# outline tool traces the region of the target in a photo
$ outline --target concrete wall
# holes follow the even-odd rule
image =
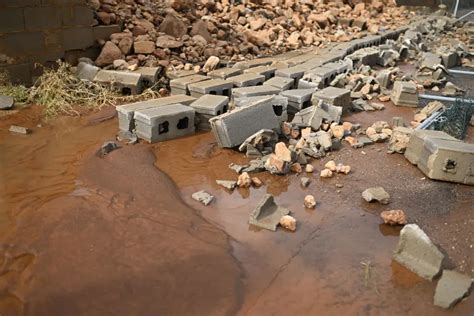
[[[111,33],[120,31],[120,27],[116,25],[108,26],[96,26],[93,10],[87,5],[85,0],[0,0],[0,70],[5,69],[10,73],[10,77],[16,82],[30,84],[35,77],[41,74],[41,68],[34,65],[38,63],[48,65],[59,59],[64,59],[71,62],[82,56],[94,57],[98,53],[97,40],[108,38]]]

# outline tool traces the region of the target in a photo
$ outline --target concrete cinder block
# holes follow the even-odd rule
[[[245,73],[247,74],[243,74],[235,76],[228,77],[226,80],[233,83],[234,87],[246,87],[253,86],[262,85],[265,80],[265,76],[253,73]]]
[[[474,144],[465,143],[465,142],[426,137],[424,142],[424,146],[417,163],[418,168],[430,179],[453,182],[471,185],[474,185]]]
[[[137,69],[133,72],[140,74],[142,77],[144,87],[149,88],[153,86],[154,84],[158,82],[160,76],[161,68],[159,67],[141,67]]]
[[[444,257],[443,255],[419,226],[415,224],[408,224],[401,230],[398,245],[393,255],[393,259],[418,275],[423,278],[431,281],[439,274]]]
[[[270,86],[280,90],[281,91],[287,90],[293,87],[294,85],[294,79],[290,78],[280,77],[276,76],[264,82],[264,85]]]
[[[321,100],[326,103],[336,106],[342,107],[342,112],[346,112],[351,105],[350,90],[345,89],[341,88],[331,87],[327,87],[323,89],[318,91],[313,94],[312,102],[314,104]]]
[[[250,105],[241,107],[236,109],[231,112],[225,113],[209,120],[214,135],[220,147],[229,148],[238,146],[250,136],[258,131],[262,129],[270,129],[276,131],[280,131],[280,123],[272,108],[263,100],[262,101],[256,102]]]
[[[197,73],[193,71],[195,70],[172,70],[166,72],[166,77],[167,77],[171,80],[175,79],[189,76],[194,75]]]
[[[94,82],[105,85],[109,85],[121,91],[125,95],[132,95],[141,94],[143,87],[142,77],[140,74],[128,72],[120,71],[105,70],[101,70],[95,75]]]
[[[44,36],[42,32],[18,32],[16,33],[7,33],[0,37],[0,51],[5,54],[10,56],[27,55],[33,55],[45,51]]]
[[[206,74],[210,77],[213,78],[227,79],[229,77],[236,76],[242,74],[242,70],[238,68],[230,68],[224,67],[226,68],[220,68],[212,71]]]
[[[291,90],[283,91],[279,94],[289,99],[288,100],[288,111],[291,113],[295,113],[299,111],[312,105],[311,99],[314,91],[314,89],[295,89]]]
[[[94,26],[93,29],[93,35],[95,40],[97,41],[102,40],[107,41],[109,40],[111,35],[115,33],[120,33],[121,29],[120,25],[116,24],[112,24],[114,25],[102,25]]]
[[[158,107],[141,110],[135,112],[134,117],[136,128],[136,132],[137,136],[151,143],[172,139],[192,134],[195,132],[195,128],[194,124],[195,118],[195,112],[193,108],[180,104],[171,104]]]
[[[207,80],[194,83],[188,85],[188,89],[191,95],[192,96],[197,98],[205,94],[222,95],[226,96],[230,96],[231,90],[233,86],[233,83],[222,79],[210,79],[212,80]]]
[[[94,40],[93,28],[91,26],[87,27],[76,27],[64,29],[62,31],[62,37],[64,51],[65,50],[85,49],[94,45],[95,41]]]
[[[276,229],[282,217],[289,214],[291,212],[287,209],[279,206],[275,203],[272,195],[266,194],[252,212],[249,217],[249,224],[272,231],[276,231]]]
[[[23,10],[22,8],[2,8],[0,11],[0,33],[15,32],[24,31],[25,27],[24,19]]]
[[[255,59],[238,62],[233,65],[232,68],[236,68],[244,70],[245,69],[251,68],[253,67],[270,65],[274,62],[274,58],[266,57],[264,58],[257,58]]]
[[[79,78],[85,80],[93,81],[95,77],[100,70],[100,68],[96,66],[84,62],[80,62],[77,66],[77,73],[76,73]]]
[[[395,105],[413,107],[417,107],[419,103],[418,100],[418,93],[415,84],[411,82],[395,81],[391,96],[391,100]]]
[[[244,70],[244,73],[253,73],[265,76],[265,81],[273,77],[274,77],[277,68],[273,66],[256,66],[258,67],[254,67],[247,69]]]
[[[59,28],[62,24],[62,13],[60,7],[56,6],[47,6],[41,7],[40,5],[36,7],[24,7],[25,28],[28,30],[41,30],[55,28]]]
[[[236,88],[232,89],[232,97],[233,99],[237,98],[246,97],[256,96],[269,95],[274,95],[279,93],[281,91],[278,89],[270,86],[266,86],[264,85],[262,86],[256,86],[250,87]]]
[[[177,78],[170,81],[171,94],[175,95],[180,94],[190,95],[189,86],[191,84],[207,80],[209,80],[212,78],[202,75],[194,74],[194,75]]]
[[[199,130],[209,130],[211,129],[209,121],[211,118],[221,114],[227,112],[228,108],[229,99],[225,96],[211,95],[204,95],[189,105],[195,109],[196,115],[196,125]]]
[[[261,102],[262,106],[266,105],[272,108],[280,123],[284,122],[288,120],[288,99],[283,96],[275,95],[268,96],[261,96],[243,97],[234,99],[234,106],[239,107],[247,106],[256,102]]]
[[[132,131],[135,127],[133,118],[135,111],[144,110],[171,104],[178,104],[189,105],[197,99],[186,95],[175,95],[177,96],[172,96],[160,98],[128,104],[117,106],[116,109],[118,114],[119,124],[119,129],[123,131]]]
[[[435,293],[434,298],[434,305],[444,308],[448,308],[452,307],[462,300],[465,296],[469,294],[473,281],[470,276],[462,274],[458,272],[450,270],[444,270],[442,276],[438,282]]]
[[[342,108],[338,106],[334,106],[330,104],[323,103],[319,105],[314,105],[304,109],[296,113],[293,118],[292,123],[296,124],[301,127],[311,127],[315,130],[318,130],[323,122],[332,123],[334,122],[339,123],[342,115]]]
[[[279,77],[290,78],[294,80],[293,88],[298,86],[298,82],[304,75],[308,68],[301,66],[295,66],[290,68],[278,69],[275,73],[275,77]]]
[[[94,26],[94,19],[93,12],[92,8],[86,5],[71,5],[62,7],[62,25],[67,27],[72,26]]]
[[[432,130],[415,130],[410,137],[407,147],[404,154],[405,158],[412,164],[417,165],[420,157],[424,148],[424,143],[426,138],[435,138],[454,141],[458,141],[457,139],[444,132],[440,131]]]

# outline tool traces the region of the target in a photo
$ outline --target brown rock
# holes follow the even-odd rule
[[[285,174],[289,172],[289,163],[284,161],[279,158],[278,158],[276,154],[271,154],[267,160],[266,159],[265,165],[266,169],[270,171],[273,174]]]
[[[183,46],[183,42],[176,39],[170,36],[164,35],[165,36],[160,36],[158,37],[156,42],[156,46],[162,48],[178,48],[182,46]]]
[[[282,227],[291,231],[295,231],[296,229],[296,219],[289,215],[284,215],[280,220],[280,222],[279,222]]]
[[[323,178],[331,178],[333,176],[333,172],[329,169],[323,169],[320,173],[320,177]]]
[[[246,188],[250,187],[252,183],[252,179],[251,178],[247,172],[243,172],[243,173],[239,175],[237,182],[237,185],[241,188]]]
[[[287,162],[291,162],[292,160],[292,153],[283,142],[280,142],[275,145],[275,155],[280,159]]]
[[[134,43],[134,50],[136,54],[150,54],[154,52],[155,48],[155,43],[152,41],[139,41]]]
[[[392,225],[403,225],[407,224],[407,219],[405,214],[403,210],[392,210],[388,211],[384,211],[381,213],[381,217],[384,221],[385,224]]]
[[[336,172],[336,165],[335,161],[331,160],[332,161],[328,161],[325,165],[324,167],[327,169],[329,169],[329,170],[334,172],[335,170]]]
[[[209,31],[208,30],[208,26],[207,22],[202,20],[197,20],[192,26],[192,28],[190,34],[192,36],[199,35],[201,36],[208,42],[212,41],[212,37]]]
[[[158,31],[167,34],[176,38],[180,38],[186,34],[187,32],[187,27],[186,25],[180,18],[173,14],[168,14],[158,28]]]
[[[111,24],[115,16],[111,13],[101,12],[97,12],[97,16],[102,24],[107,25]]]
[[[203,67],[203,71],[207,73],[215,69],[218,65],[220,61],[220,59],[219,58],[215,56],[210,56]]]
[[[121,51],[124,55],[128,55],[130,52],[133,45],[133,39],[130,35],[130,37],[124,37],[119,41],[118,46]]]
[[[295,163],[291,165],[290,170],[291,171],[295,173],[300,174],[302,172],[302,168],[300,164],[299,163]]]
[[[95,64],[100,67],[106,66],[112,64],[114,60],[118,59],[122,59],[122,53],[120,49],[113,42],[109,41],[104,45],[100,54],[97,59],[96,58]]]

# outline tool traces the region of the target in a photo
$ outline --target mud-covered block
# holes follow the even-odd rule
[[[233,87],[233,83],[222,79],[212,79],[189,84],[188,86],[191,96],[198,98],[199,97],[205,94],[222,95],[226,96],[230,96],[231,90]]]
[[[258,204],[252,212],[249,217],[249,224],[272,231],[276,231],[276,229],[282,217],[289,214],[291,212],[287,209],[279,206],[275,203],[272,195],[266,194]]]
[[[327,87],[323,89],[318,91],[313,94],[312,100],[313,104],[317,104],[321,100],[328,104],[341,107],[343,112],[346,112],[351,105],[350,90],[341,88],[331,87]]]
[[[272,108],[267,104],[265,100],[261,100],[249,105],[238,108],[232,111],[215,117],[209,120],[214,135],[220,147],[229,148],[236,147],[246,140],[248,137],[262,129],[270,129],[279,132],[280,130],[280,123]]]
[[[177,96],[172,96],[160,98],[144,101],[127,104],[115,107],[118,113],[119,125],[119,129],[123,131],[132,131],[135,126],[133,118],[135,111],[143,110],[166,105],[173,104],[180,104],[189,105],[197,99],[186,95],[175,95]]]
[[[469,294],[473,281],[470,276],[462,274],[458,272],[449,270],[444,270],[442,276],[438,282],[435,293],[434,298],[434,305],[444,308],[448,308],[452,307],[457,303],[462,300],[465,296]]]
[[[421,277],[430,281],[439,274],[444,257],[443,255],[419,226],[415,224],[408,224],[401,230],[398,245],[393,255],[393,259]]]
[[[226,96],[210,95],[204,95],[189,105],[196,110],[196,124],[199,130],[210,130],[209,119],[216,116],[221,114],[227,112],[229,100]]]
[[[151,143],[172,139],[192,134],[195,132],[195,128],[194,124],[195,118],[195,112],[193,108],[180,104],[173,104],[136,111],[134,115],[137,136]]]
[[[401,106],[414,107],[418,107],[419,102],[418,99],[418,93],[415,84],[411,82],[395,81],[392,92],[391,97],[391,101],[396,105]]]
[[[140,74],[128,72],[120,71],[104,70],[100,70],[94,78],[94,82],[105,85],[109,85],[115,88],[120,90],[124,95],[134,95],[142,93],[143,85],[142,77]]]
[[[174,95],[182,94],[186,95],[190,95],[190,92],[188,88],[191,84],[209,80],[212,78],[202,75],[194,74],[196,75],[187,76],[179,78],[174,79],[170,81],[171,94]]]
[[[465,184],[474,185],[474,144],[457,141],[426,137],[424,142],[424,146],[417,163],[418,168],[430,179],[453,182]]]
[[[265,80],[265,76],[253,73],[245,73],[247,74],[243,74],[235,76],[228,77],[226,80],[233,83],[234,87],[244,87],[261,85],[263,84]]]
[[[407,147],[404,154],[405,158],[412,164],[417,165],[420,156],[423,150],[424,146],[424,142],[427,137],[431,138],[446,139],[444,140],[458,141],[457,139],[446,133],[441,131],[431,130],[415,130],[410,137]]]

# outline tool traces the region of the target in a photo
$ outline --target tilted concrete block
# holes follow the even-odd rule
[[[444,256],[432,242],[430,239],[418,225],[414,224],[408,224],[401,230],[398,245],[393,255],[393,259],[421,277],[430,281],[439,274]]]
[[[203,130],[210,130],[209,119],[216,116],[221,114],[227,112],[228,108],[229,99],[225,96],[211,95],[204,95],[189,105],[194,108],[196,112],[196,125],[198,129]]]
[[[243,97],[259,96],[266,95],[274,95],[279,93],[280,91],[279,89],[269,86],[261,85],[263,86],[254,86],[250,87],[236,88],[232,89],[232,97],[233,99]]]
[[[188,76],[194,75],[197,73],[193,70],[170,70],[166,72],[166,77],[167,77],[171,80]]]
[[[191,84],[208,80],[212,79],[211,78],[203,75],[194,74],[196,75],[187,76],[171,80],[170,82],[171,94],[175,95],[182,94],[186,95],[190,95],[189,86]]]
[[[235,76],[242,74],[242,70],[238,68],[221,68],[217,69],[207,73],[208,76],[212,78],[214,78],[227,79],[228,77]]]
[[[292,123],[296,124],[302,127],[311,126],[314,130],[318,130],[323,122],[332,123],[334,122],[339,123],[342,115],[342,107],[335,106],[324,103],[319,104],[311,106],[300,111],[296,113],[292,121]]]
[[[279,206],[275,203],[272,195],[266,194],[252,212],[249,217],[249,224],[257,226],[268,230],[275,231],[281,219],[284,215],[287,215],[291,212],[287,209]]]
[[[280,77],[276,76],[264,82],[264,85],[270,86],[278,89],[281,91],[287,90],[294,86],[294,79],[290,78]]]
[[[424,148],[424,143],[426,138],[435,138],[454,141],[458,141],[457,139],[446,133],[441,131],[431,130],[415,130],[410,137],[407,147],[404,154],[405,158],[412,164],[417,165]]]
[[[118,89],[125,95],[132,95],[141,94],[143,87],[142,76],[139,74],[128,72],[105,70],[100,70],[94,78],[94,82],[105,85],[109,85],[114,88]]]
[[[244,73],[254,73],[265,76],[265,81],[273,77],[274,77],[277,68],[273,66],[257,66],[259,67],[254,67],[247,69],[244,70]]]
[[[287,121],[288,117],[288,111],[287,113],[288,103],[288,99],[285,97],[277,95],[273,95],[269,96],[260,96],[246,97],[238,98],[234,100],[234,105],[237,107],[247,106],[255,103],[256,102],[262,102],[262,106],[267,105],[271,107],[278,119],[281,123]]]
[[[119,129],[123,131],[132,131],[135,127],[133,118],[135,111],[143,110],[166,105],[173,104],[180,104],[189,105],[197,99],[192,97],[184,95],[175,95],[177,96],[172,96],[143,101],[117,106],[116,108],[118,115],[119,125]]]
[[[136,132],[137,136],[151,143],[172,139],[192,134],[194,133],[195,129],[194,123],[195,119],[195,112],[193,108],[180,104],[171,104],[158,107],[141,110],[135,112],[134,116],[136,127]]]
[[[473,281],[470,276],[462,274],[458,272],[449,270],[444,270],[442,276],[438,282],[435,293],[434,298],[434,305],[444,308],[448,308],[452,307],[462,300],[465,296],[469,294]]]
[[[465,143],[465,142],[426,137],[424,142],[424,146],[417,163],[418,168],[428,177],[431,179],[474,185],[474,144]]]
[[[148,88],[153,86],[159,80],[161,69],[160,67],[141,67],[137,69],[134,72],[142,75],[142,78],[144,86]]]
[[[84,62],[80,62],[77,66],[77,75],[79,79],[93,81],[95,77],[100,70],[100,68],[96,66]]]
[[[209,120],[214,135],[220,147],[229,148],[238,146],[250,136],[258,131],[262,129],[270,129],[279,132],[280,130],[280,123],[272,108],[263,99],[250,105],[241,107],[236,109],[231,112],[225,113]]]
[[[295,89],[291,90],[283,91],[279,94],[289,99],[288,100],[288,111],[291,113],[295,113],[299,111],[312,105],[311,99],[312,95],[315,90],[313,89]]]
[[[226,80],[233,83],[234,87],[244,87],[261,85],[263,84],[265,80],[265,76],[253,73],[245,73],[247,74],[243,74],[235,76],[228,77]]]
[[[341,88],[331,87],[327,87],[323,89],[315,92],[312,99],[313,104],[317,104],[319,100],[321,100],[326,103],[336,106],[342,107],[342,111],[345,112],[348,110],[351,105],[350,90],[345,89]]]
[[[192,96],[197,98],[205,94],[222,95],[226,96],[230,96],[231,90],[233,87],[233,83],[222,79],[213,79],[209,80],[201,81],[199,82],[187,85],[191,95]]]
[[[418,93],[415,84],[411,82],[395,81],[391,96],[391,101],[396,105],[412,107],[417,107],[419,103],[418,98]]]

